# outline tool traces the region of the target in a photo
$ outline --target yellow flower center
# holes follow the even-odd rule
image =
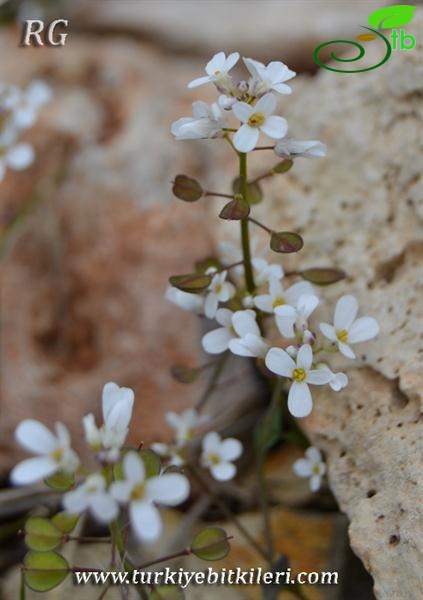
[[[282,305],[286,304],[285,299],[281,296],[275,298],[272,305],[274,309],[275,308]]]
[[[346,343],[348,339],[348,331],[344,329],[340,330],[339,329],[336,333],[338,340],[343,343]]]
[[[140,483],[134,487],[131,493],[131,500],[139,500],[143,498],[145,494],[145,487],[144,483]]]
[[[312,467],[312,471],[313,475],[320,475],[320,466],[317,464]]]
[[[295,370],[294,368],[292,375],[292,379],[297,382],[303,382],[306,378],[306,372],[304,369],[300,368],[296,368]]]
[[[221,283],[218,283],[215,287],[215,293],[217,294],[221,293],[223,287]]]
[[[214,76],[219,76],[221,74],[221,70],[217,70],[214,72]]]
[[[259,112],[255,113],[254,113],[249,117],[248,121],[248,125],[255,128],[259,127],[263,125],[265,121],[265,115]]]
[[[63,449],[59,447],[60,448],[56,448],[51,454],[51,457],[55,462],[60,463],[61,460],[63,456]]]
[[[218,454],[213,452],[211,452],[208,454],[208,458],[211,464],[216,465],[220,463],[220,458]]]

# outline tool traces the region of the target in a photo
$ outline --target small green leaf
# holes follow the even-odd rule
[[[384,29],[401,27],[411,22],[416,7],[415,6],[400,4],[402,5],[395,5],[379,9],[373,12],[368,18],[369,24],[375,29],[381,28]]]
[[[184,600],[185,596],[183,590],[179,587],[175,585],[159,585],[161,586],[156,586],[149,596],[149,600]]]
[[[274,251],[280,253],[289,253],[298,252],[303,247],[304,243],[302,238],[299,234],[292,232],[272,232],[270,239],[270,248]]]
[[[78,522],[80,515],[77,515],[64,512],[59,512],[53,516],[51,520],[55,527],[64,534],[69,534],[76,526]]]
[[[139,455],[142,460],[144,464],[146,476],[147,479],[156,476],[160,474],[161,470],[161,462],[159,457],[153,450],[149,449],[143,449],[139,451]]]
[[[210,561],[216,560],[220,560],[226,557],[230,550],[230,546],[228,541],[228,537],[225,531],[219,527],[209,527],[204,529],[195,536],[192,543],[191,548],[192,553],[199,558]]]
[[[67,562],[62,556],[55,552],[39,552],[31,551],[25,556],[24,563],[24,580],[26,585],[35,592],[47,592],[59,585],[66,577],[69,572],[69,566]]]
[[[180,383],[187,384],[191,384],[197,380],[200,373],[200,370],[196,368],[192,368],[181,366],[176,365],[171,367],[171,374],[174,379]]]
[[[74,486],[75,480],[73,475],[62,472],[58,472],[45,480],[45,483],[54,490],[63,492],[67,491]]]
[[[262,191],[260,186],[258,182],[253,182],[248,184],[248,202],[250,205],[254,205],[258,204],[262,201],[263,197]],[[241,194],[242,192],[240,182],[240,178],[238,177],[234,179],[232,185],[232,189],[234,194]]]
[[[170,284],[180,290],[190,293],[200,293],[206,290],[209,286],[211,282],[212,278],[210,275],[193,273],[194,274],[179,275],[173,276],[169,278]]]
[[[277,164],[274,168],[273,166],[272,172],[276,174],[283,174],[290,170],[294,164],[292,160],[288,159],[285,159]]]
[[[339,269],[333,268],[311,268],[303,271],[299,274],[303,277],[302,278],[308,281],[317,285],[329,285],[337,282],[345,278],[346,276],[345,272]]]
[[[282,432],[282,416],[283,416],[281,404],[279,401],[271,404],[262,419],[258,423],[254,431],[254,444],[257,451],[263,454],[267,453],[281,438]]]
[[[46,518],[36,517],[32,517],[27,520],[25,526],[25,542],[28,548],[32,550],[43,552],[52,550],[58,546],[62,540],[62,534],[50,520]]]
[[[250,212],[250,206],[244,202],[241,195],[237,194],[234,200],[230,201],[224,206],[219,215],[220,219],[231,220],[239,220],[247,218]]]
[[[184,201],[189,202],[194,202],[200,199],[203,195],[204,191],[201,186],[196,180],[184,175],[177,175],[173,184],[173,192],[176,197]]]

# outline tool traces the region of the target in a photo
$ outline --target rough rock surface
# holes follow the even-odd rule
[[[423,242],[422,233],[423,183],[421,177],[422,124],[423,120],[422,92],[423,20],[419,17],[406,30],[415,35],[419,45],[412,51],[397,51],[382,68],[351,76],[322,70],[313,80],[298,82],[294,100],[283,103],[292,134],[299,139],[321,139],[328,144],[328,156],[325,160],[311,161],[300,158],[282,182],[279,177],[263,185],[271,200],[256,210],[263,221],[280,229],[293,228],[304,232],[305,248],[289,265],[316,266],[333,265],[346,269],[349,279],[323,291],[323,295],[334,301],[341,293],[352,292],[358,296],[362,313],[376,316],[382,326],[378,339],[360,347],[358,363],[340,362],[351,378],[350,386],[337,395],[328,391],[314,393],[315,409],[305,424],[310,436],[327,454],[331,489],[351,521],[350,532],[352,546],[374,578],[376,596],[383,600],[418,599],[423,587],[420,566],[423,558],[422,473],[422,327],[422,307],[421,303]],[[370,47],[360,65],[369,66],[376,63],[376,51]],[[261,165],[269,164],[267,152],[266,156],[250,159],[259,174]]]

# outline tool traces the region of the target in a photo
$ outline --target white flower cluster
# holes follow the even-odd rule
[[[121,505],[127,508],[134,533],[142,541],[154,541],[161,534],[162,524],[157,505],[175,506],[184,502],[189,497],[190,487],[188,478],[181,473],[163,471],[156,476],[148,477],[143,459],[139,452],[124,447],[133,411],[134,391],[111,382],[104,386],[102,396],[103,424],[98,428],[93,414],[86,415],[83,420],[86,441],[95,452],[102,469],[96,472],[88,472],[80,467],[80,461],[71,444],[69,432],[63,423],[56,423],[54,434],[43,424],[31,418],[20,423],[16,431],[16,439],[24,448],[36,456],[20,462],[12,471],[10,478],[15,485],[29,485],[61,473],[82,480],[78,485],[63,495],[63,509],[72,514],[80,514],[88,510],[100,522],[109,523],[118,517]],[[236,475],[236,469],[232,462],[242,454],[242,444],[233,438],[222,440],[216,432],[208,432],[204,438],[200,464],[209,469],[214,478],[221,481],[230,479]],[[207,421],[208,417],[189,409],[180,414],[167,413],[167,421],[175,430],[175,445],[153,444],[152,449],[159,455],[169,459],[168,464],[180,467],[185,464],[184,454],[188,444],[193,439],[194,429]],[[116,463],[121,465],[121,476],[116,477]]]
[[[252,151],[257,145],[261,133],[276,142],[274,149],[277,155],[286,158],[302,156],[314,158],[326,155],[325,145],[318,141],[298,141],[287,137],[288,125],[286,119],[274,114],[277,107],[277,95],[291,94],[292,90],[286,82],[294,78],[296,74],[280,61],[272,61],[267,66],[258,61],[248,58],[242,59],[250,77],[236,83],[229,72],[237,63],[240,57],[236,52],[226,56],[224,52],[218,52],[206,65],[206,75],[191,81],[187,87],[194,88],[211,82],[220,94],[217,101],[210,106],[202,101],[195,101],[192,106],[192,117],[184,117],[174,122],[170,130],[177,140],[186,140],[221,137],[228,132],[235,132],[232,141],[237,151],[245,153]],[[229,121],[229,114],[237,120],[237,127],[233,128]]]
[[[26,90],[22,90],[15,86],[0,83],[0,181],[4,178],[7,168],[19,171],[27,168],[34,162],[34,148],[28,143],[20,142],[19,138],[23,132],[33,126],[40,110],[51,98],[51,91],[48,85],[41,81],[33,81]]]
[[[16,430],[16,437],[20,445],[37,456],[20,462],[11,472],[11,481],[17,485],[31,484],[59,473],[66,473],[77,478],[81,475],[85,478],[78,486],[63,495],[63,505],[66,511],[72,514],[80,514],[89,510],[100,522],[109,523],[118,517],[120,504],[127,507],[133,529],[139,539],[148,542],[156,539],[160,534],[162,526],[157,504],[172,506],[179,504],[187,499],[190,488],[188,479],[180,473],[164,473],[147,478],[144,463],[138,452],[123,449],[132,415],[134,392],[128,388],[120,388],[116,383],[107,383],[103,389],[102,401],[103,425],[98,429],[92,414],[83,418],[86,440],[95,451],[102,467],[100,471],[88,474],[80,469],[80,462],[70,443],[70,434],[62,423],[56,423],[56,436],[41,423],[32,419],[23,421]],[[113,464],[122,459],[122,477],[117,480],[114,476]]]
[[[227,280],[229,272],[223,271],[215,274],[209,287],[203,296],[168,289],[166,298],[187,310],[193,310],[217,321],[219,327],[205,334],[202,340],[203,349],[209,354],[219,354],[228,350],[235,355],[263,359],[269,371],[289,381],[288,408],[294,417],[305,417],[311,413],[313,405],[309,385],[329,385],[332,390],[339,391],[347,385],[348,379],[344,373],[335,373],[318,356],[325,351],[334,353],[338,351],[348,358],[356,358],[351,345],[371,339],[379,333],[378,321],[370,317],[357,318],[358,302],[352,295],[341,296],[336,305],[333,325],[322,323],[312,324],[310,320],[320,303],[318,293],[311,283],[302,281],[289,285],[284,284],[284,271],[280,265],[270,264],[262,258],[253,258],[252,262],[258,289],[254,296],[246,293],[244,284],[239,279],[239,273],[235,273],[239,288]],[[274,346],[262,335],[257,319],[257,313],[273,317],[275,327],[281,337],[281,347]],[[220,305],[234,298],[235,293],[245,307],[246,302],[253,307],[234,311]],[[226,245],[225,254],[229,253]]]

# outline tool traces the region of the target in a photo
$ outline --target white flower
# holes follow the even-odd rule
[[[281,94],[291,94],[292,90],[285,82],[295,77],[296,73],[288,68],[285,64],[279,61],[272,61],[266,66],[260,62],[247,57],[242,59],[253,78],[250,82],[250,93],[253,95],[260,95],[271,90]]]
[[[257,356],[264,357],[267,350],[267,345],[261,337],[260,331],[256,319],[256,313],[250,309],[233,312],[228,309],[219,309],[216,314],[216,320],[222,327],[216,329],[206,334],[202,339],[202,346],[205,351],[212,354],[219,354],[229,349],[235,354],[242,356]]]
[[[35,155],[33,148],[29,143],[16,143],[16,132],[9,126],[0,132],[0,181],[4,178],[7,168],[19,171],[26,169],[33,163]]]
[[[269,282],[272,278],[278,280],[283,278],[284,274],[282,266],[276,263],[270,263],[263,258],[253,257],[251,262],[253,267],[254,278],[257,288]]]
[[[341,372],[333,373],[327,364],[323,363],[319,363],[315,366],[319,369],[324,369],[330,374],[331,378],[328,383],[332,390],[337,392],[345,388],[348,384],[348,378],[346,374]]]
[[[173,412],[166,413],[166,421],[170,427],[172,427],[175,431],[175,441],[180,445],[192,440],[195,428],[199,427],[208,421],[209,417],[208,415],[201,415],[194,409],[191,408],[184,411],[180,414]]]
[[[288,289],[284,290],[283,286],[279,279],[272,276],[269,279],[269,293],[255,296],[255,303],[256,307],[265,312],[270,313],[276,313],[276,308],[286,305],[293,307],[297,306],[302,295],[313,295],[313,289],[310,283],[305,281],[298,282],[289,287]]]
[[[130,520],[135,533],[140,540],[148,542],[154,541],[159,537],[162,530],[162,524],[160,514],[155,505],[157,503],[170,506],[175,506],[185,501],[189,495],[189,483],[186,477],[177,473],[165,474],[146,479],[144,463],[136,452],[132,451],[126,454],[123,460],[123,466],[124,480],[114,482],[111,486],[111,492],[114,498],[120,503],[129,504],[129,510]]]
[[[118,456],[118,451],[124,444],[132,414],[134,399],[134,393],[130,388],[120,387],[112,382],[104,384],[102,395],[102,409],[104,425],[100,428],[97,428],[93,414],[86,415],[83,419],[83,424],[86,438],[88,443],[98,451],[101,447],[112,452],[106,457],[115,460]]]
[[[294,306],[288,304],[282,305],[277,305],[274,309],[276,323],[279,330],[282,335],[287,338],[292,338],[298,335],[308,341],[314,340],[314,336],[308,330],[308,319],[319,303],[318,297],[314,294],[306,293],[300,296]],[[303,283],[301,281],[290,288],[284,294],[289,296],[297,294],[296,290],[292,291],[295,285],[299,285]]]
[[[376,320],[370,317],[363,317],[356,319],[358,311],[358,303],[355,297],[351,295],[345,295],[340,298],[336,305],[334,319],[334,325],[323,323],[320,324],[320,329],[324,336],[337,344],[340,352],[345,356],[354,360],[355,354],[349,345],[369,340],[375,337],[379,332],[379,326]]]
[[[86,478],[85,482],[74,490],[67,492],[63,497],[63,504],[65,511],[74,514],[79,514],[89,509],[94,516],[99,522],[108,523],[115,519],[119,512],[118,504],[106,488],[106,480],[100,473],[94,473]]]
[[[272,139],[277,139],[285,136],[288,127],[287,122],[283,117],[273,115],[277,105],[276,97],[272,94],[267,94],[258,100],[254,107],[244,102],[236,102],[232,107],[235,116],[243,123],[237,132],[234,134],[233,141],[235,148],[240,152],[248,152],[254,149],[258,142],[260,131]]]
[[[158,442],[151,444],[150,448],[157,454],[161,457],[167,460],[169,466],[181,467],[185,464],[186,460],[185,453],[186,448],[183,446],[173,444],[167,444]]]
[[[293,469],[296,475],[300,477],[310,477],[310,489],[314,492],[320,488],[322,478],[326,471],[326,466],[322,458],[320,451],[315,447],[311,446],[306,450],[305,454],[306,458],[296,460],[293,465]]]
[[[267,354],[265,360],[267,368],[274,373],[280,376],[286,377],[292,380],[292,384],[289,391],[288,398],[288,408],[291,414],[296,417],[304,417],[310,414],[312,409],[312,398],[308,384],[321,385],[327,384],[331,379],[333,374],[323,369],[312,369],[313,355],[311,345],[305,344],[298,350],[296,361],[284,350],[279,348],[271,348]]]
[[[206,317],[210,319],[215,317],[220,302],[226,302],[233,297],[236,291],[234,285],[226,280],[227,276],[227,271],[222,271],[213,275],[210,285],[207,290],[207,294],[204,303],[204,312]],[[212,274],[214,270],[213,268],[205,272],[208,274]]]
[[[173,286],[168,286],[165,293],[165,299],[170,302],[176,305],[180,308],[187,311],[191,311],[197,314],[199,314],[203,312],[204,301],[203,297],[197,294],[189,293],[178,289]]]
[[[239,59],[239,53],[236,52],[229,54],[227,58],[224,52],[219,52],[213,56],[211,60],[207,64],[205,70],[207,75],[193,80],[188,84],[188,88],[194,88],[210,82],[214,83],[217,87],[223,91],[230,85],[229,71],[235,66]]]
[[[201,101],[197,101],[192,104],[193,117],[183,117],[172,123],[171,128],[171,133],[175,136],[177,140],[212,138],[216,137],[222,133],[222,129],[226,127],[226,121],[218,105],[214,103],[210,106],[205,102]]]
[[[277,141],[274,150],[277,155],[283,158],[294,158],[299,157],[314,158],[318,158],[326,156],[326,145],[321,142],[316,140],[303,141],[295,140],[287,137]]]
[[[12,122],[20,129],[25,129],[30,127],[35,123],[38,113],[42,106],[46,104],[51,98],[52,94],[51,89],[45,82],[37,80],[31,83],[25,92],[17,91],[12,95],[12,99],[9,104],[13,112],[12,117]]]
[[[201,462],[204,467],[209,468],[213,478],[219,481],[227,481],[233,478],[236,474],[237,470],[232,461],[236,460],[241,456],[243,449],[241,442],[234,438],[227,438],[222,440],[220,435],[216,432],[208,432],[203,439]]]
[[[76,454],[70,447],[70,436],[66,427],[61,423],[56,423],[55,427],[56,431],[56,436],[44,424],[32,419],[28,419],[20,423],[17,428],[15,434],[17,441],[27,450],[38,456],[25,460],[18,464],[11,472],[11,481],[17,485],[31,484],[48,477],[59,471],[63,471],[67,473],[72,473],[78,468],[79,460]]]

